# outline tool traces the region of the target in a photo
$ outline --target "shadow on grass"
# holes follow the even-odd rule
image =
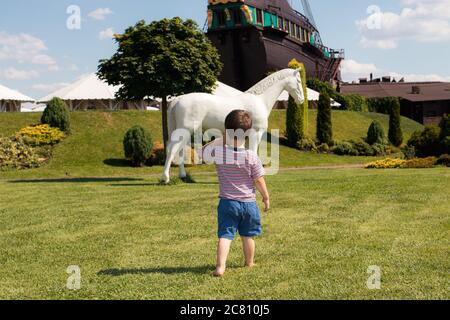
[[[130,167],[130,163],[128,160],[124,159],[107,159],[103,161],[104,164],[109,166],[118,167]]]
[[[122,182],[131,181],[129,182],[138,181],[143,181],[143,179],[137,178],[126,178],[122,177],[112,178],[91,178],[88,177],[84,178],[67,178],[47,179],[43,179],[11,180],[7,182],[12,183],[81,183],[104,182]]]
[[[150,268],[125,268],[121,269],[117,268],[109,269],[102,270],[97,273],[97,275],[104,276],[118,276],[133,275],[156,274],[165,274],[169,275],[190,273],[195,274],[207,274],[212,272],[213,268],[210,266],[201,266],[197,267],[172,267]]]

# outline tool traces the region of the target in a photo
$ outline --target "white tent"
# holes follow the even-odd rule
[[[17,91],[8,88],[4,86],[0,85],[0,112],[9,111],[20,111],[22,102],[34,102],[35,100]]]
[[[320,96],[320,93],[316,91],[309,88],[307,88],[308,101],[318,101]],[[286,91],[284,91],[281,95],[278,100],[280,102],[284,102],[288,101],[289,97],[289,93]],[[332,99],[331,104],[334,107],[339,107],[342,105],[333,100]]]
[[[54,92],[39,100],[40,102],[45,103],[56,97],[60,98],[65,101],[71,110],[105,109],[111,110],[126,109],[137,109],[146,110],[147,104],[143,101],[132,102],[116,100],[115,95],[121,87],[108,85],[107,83],[99,79],[96,74],[91,74],[84,77],[74,83]]]

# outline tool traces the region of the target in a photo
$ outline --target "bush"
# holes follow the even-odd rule
[[[31,126],[23,128],[16,134],[16,138],[22,138],[25,143],[32,146],[53,145],[57,144],[65,138],[65,134],[58,128],[53,128],[46,124],[44,125]]]
[[[374,144],[372,147],[373,151],[373,155],[376,156],[385,156],[388,152],[388,146],[384,144]]]
[[[320,153],[329,153],[330,149],[329,145],[324,143],[317,147],[317,152]]]
[[[58,98],[53,98],[48,104],[42,115],[41,120],[41,124],[47,124],[52,127],[57,128],[64,132],[70,132],[70,114],[68,109],[64,101]]]
[[[372,123],[368,130],[367,137],[366,141],[371,145],[378,144],[384,144],[385,140],[385,135],[384,130],[381,124],[376,120],[372,122]]]
[[[446,136],[440,143],[440,147],[441,153],[448,154],[450,154],[450,136]]]
[[[340,142],[342,143],[338,143],[332,150],[335,154],[340,155],[345,155],[358,156],[358,151],[353,147],[352,143],[348,142]]]
[[[366,100],[369,112],[379,113],[386,114],[390,114],[391,107],[395,102],[396,100],[399,101],[399,99],[395,97],[375,97],[373,98],[367,98]]]
[[[449,167],[450,167],[450,155],[446,154],[443,155],[442,154],[438,160],[437,160],[436,164],[439,165],[443,165]]]
[[[350,142],[355,150],[357,151],[357,155],[360,156],[372,156],[374,155],[374,151],[372,147],[367,143],[363,141],[356,141],[352,140]]]
[[[150,158],[153,146],[151,136],[140,126],[134,126],[126,133],[123,141],[125,157],[131,161],[132,166],[136,167],[140,167]]]
[[[153,145],[152,151],[147,163],[151,166],[160,166],[165,165],[165,151],[164,146],[163,144],[159,142],[155,142]]]
[[[304,138],[297,142],[297,147],[299,150],[308,152],[311,151],[315,151],[317,150],[315,142],[312,139],[308,138]]]
[[[353,111],[363,112],[367,112],[368,111],[368,107],[366,99],[364,96],[357,94],[346,94],[348,95],[344,95],[345,104],[346,106],[346,110]]]
[[[324,143],[331,144],[333,139],[332,134],[332,124],[331,105],[330,96],[326,93],[321,93],[319,99],[318,105],[317,124],[317,139],[320,143]]]
[[[450,115],[444,115],[444,116],[441,121],[439,126],[441,131],[440,136],[441,152],[445,154],[450,154]]]
[[[403,142],[403,135],[401,127],[400,106],[400,104],[399,99],[395,99],[392,104],[391,106],[389,124],[389,135],[388,133],[389,140],[392,144],[393,145],[397,147],[401,146]]]
[[[436,165],[437,161],[437,157],[429,157],[425,158],[420,158],[412,159],[407,161],[403,164],[402,168],[411,169],[428,168],[432,168]]]
[[[440,135],[440,131],[439,127],[435,126],[426,126],[423,132],[416,131],[411,137],[407,144],[410,147],[414,147],[417,156],[420,157],[439,156],[441,153],[441,144],[439,139]]]
[[[304,65],[294,59],[288,64],[289,68],[295,69],[299,69],[301,73],[302,82],[305,99],[302,105],[297,104],[293,98],[289,96],[289,99],[286,117],[286,135],[288,142],[289,146],[295,147],[297,142],[302,139],[305,138],[307,130],[308,122],[308,104],[306,82],[306,73]]]
[[[387,158],[389,159],[380,160],[369,163],[364,167],[367,169],[390,169],[401,168],[404,166],[407,161],[405,161],[407,160]]]
[[[31,147],[24,143],[21,139],[11,138],[0,138],[0,168],[3,169],[9,168],[12,169],[22,169],[39,167],[42,162],[38,154],[35,149]]]

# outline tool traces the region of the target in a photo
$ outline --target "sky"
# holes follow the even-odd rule
[[[34,98],[38,99],[88,74],[97,71],[98,60],[112,56],[117,47],[111,36],[115,33],[121,33],[129,26],[142,19],[148,22],[166,17],[178,16],[196,20],[201,28],[205,25],[207,0],[167,0],[163,1],[149,0],[0,0],[0,10],[2,14],[0,21],[0,83]],[[342,67],[344,81],[353,81],[372,73],[376,76],[390,75],[399,79],[404,76],[407,81],[450,81],[450,0],[343,0],[339,1],[321,0],[311,0],[310,4],[324,44],[335,49],[345,48],[346,59]],[[301,12],[301,0],[293,0],[293,6]]]

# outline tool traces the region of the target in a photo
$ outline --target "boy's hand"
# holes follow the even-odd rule
[[[267,213],[270,209],[270,200],[269,198],[265,198],[263,199],[264,207],[264,212],[266,212]]]

